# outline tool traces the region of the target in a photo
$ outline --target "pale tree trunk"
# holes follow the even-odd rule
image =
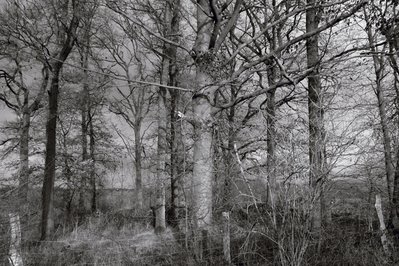
[[[45,165],[44,178],[42,192],[42,208],[41,231],[41,240],[48,240],[54,230],[54,189],[55,169],[56,147],[56,133],[58,109],[59,81],[60,75],[63,65],[63,64],[68,57],[74,45],[76,37],[76,33],[79,23],[80,18],[79,13],[82,7],[73,1],[72,4],[72,8],[73,16],[69,25],[65,30],[65,39],[62,37],[57,38],[63,43],[52,64],[52,77],[50,81],[49,93],[49,103],[48,116],[46,124],[46,139],[47,137],[46,148]]]
[[[215,86],[212,86],[213,80],[211,73],[218,70],[214,68],[213,64],[215,60],[215,56],[229,32],[233,29],[238,18],[243,1],[239,0],[235,2],[234,9],[223,29],[219,28],[220,13],[213,1],[202,0],[198,0],[196,9],[197,29],[197,34],[195,43],[193,49],[193,58],[195,61],[196,70],[195,83],[195,94],[192,101],[193,107],[194,124],[193,167],[192,181],[193,193],[193,212],[195,228],[195,234],[194,247],[197,259],[202,261],[204,253],[209,251],[208,241],[209,239],[209,228],[212,222],[212,203],[213,199],[212,190],[213,169],[212,152],[212,128],[213,124],[212,107],[210,101],[214,96]]]
[[[207,247],[208,231],[212,221],[212,182],[213,172],[212,149],[212,117],[211,112],[212,108],[210,103],[206,97],[199,93],[193,97],[193,114],[195,119],[194,130],[193,162],[194,162],[192,178],[193,196],[193,207],[196,239],[194,243],[195,247],[195,252],[198,260],[202,260]],[[205,56],[209,54],[208,47],[210,37],[210,33],[207,29],[209,23],[207,14],[204,13],[201,8],[197,8],[198,32],[196,50]],[[211,84],[211,79],[206,70],[207,67],[206,62],[197,62],[201,59],[197,59],[196,72],[196,90],[199,92],[205,89],[206,85]],[[206,1],[201,1],[201,7],[205,10],[209,10]]]
[[[313,192],[312,227],[315,234],[321,236],[322,215],[321,204],[322,200],[321,199],[322,195],[321,190],[323,189],[324,175],[323,171],[324,163],[324,150],[323,129],[322,98],[321,96],[322,92],[318,66],[320,59],[319,55],[318,38],[318,34],[308,38],[306,42],[307,58],[307,64],[308,68],[315,68],[308,78],[308,95],[309,129],[309,152],[310,174],[310,185]],[[316,0],[308,0],[307,5],[311,7],[306,12],[306,32],[311,32],[317,29],[319,24],[318,5]]]
[[[381,243],[383,247],[384,251],[384,252],[388,258],[389,259],[391,259],[392,253],[391,254],[391,249],[393,246],[387,235],[387,231],[384,219],[383,213],[381,200],[381,196],[378,194],[376,194],[375,206],[379,221],[380,225],[381,237]]]
[[[21,81],[20,86],[23,91],[23,95],[22,116],[20,122],[19,141],[19,179],[20,211],[19,211],[23,228],[28,228],[29,218],[29,184],[30,180],[29,159],[29,141],[30,135],[31,117],[32,113],[38,109],[41,101],[44,95],[45,91],[48,81],[49,75],[47,66],[43,66],[42,73],[43,78],[42,83],[40,90],[35,99],[30,105],[29,102],[29,97],[30,99],[29,91],[23,83],[22,74],[21,75]]]

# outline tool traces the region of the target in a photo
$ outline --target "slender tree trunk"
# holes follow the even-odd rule
[[[236,161],[234,155],[234,146],[236,139],[237,132],[235,123],[236,107],[232,106],[226,111],[228,112],[227,117],[229,127],[228,130],[228,135],[227,152],[225,156],[225,164],[226,170],[224,175],[223,202],[223,209],[227,212],[231,211],[233,204],[232,200],[233,180],[234,176],[237,174]],[[233,85],[230,89],[231,100],[233,101],[236,96],[236,89]]]
[[[266,163],[268,183],[268,188],[267,192],[268,196],[269,196],[267,200],[270,204],[270,206],[274,207],[276,203],[277,186],[276,173],[275,153],[276,141],[276,130],[275,115],[276,111],[275,100],[275,90],[270,90],[267,94],[266,118],[267,126],[267,156]],[[268,72],[269,86],[274,85],[276,76],[276,69],[272,65]]]
[[[19,173],[19,184],[20,190],[21,206],[26,207],[28,202],[29,180],[29,142],[30,120],[31,115],[28,106],[24,105],[22,117],[20,135],[20,147],[19,154],[20,158]],[[26,102],[28,100],[27,95],[25,97]]]
[[[170,129],[170,135],[171,144],[170,142],[171,152],[170,158],[171,166],[171,220],[174,227],[178,226],[178,221],[180,217],[179,212],[180,208],[183,206],[181,201],[182,195],[181,187],[182,183],[182,161],[181,159],[183,155],[181,139],[182,137],[181,124],[178,120],[177,112],[179,103],[180,93],[177,91],[170,91],[171,97]]]
[[[96,183],[97,185],[96,178],[96,173],[95,169],[96,165],[95,150],[95,136],[93,122],[93,118],[91,114],[91,117],[89,125],[89,132],[90,144],[89,142],[90,152],[91,165],[90,168],[90,178],[92,194],[91,201],[91,209],[92,213],[95,213],[97,209],[97,190]]]
[[[88,159],[87,144],[88,129],[87,112],[88,114],[87,107],[87,100],[88,102],[87,95],[86,86],[84,86],[83,93],[81,115],[81,135],[82,157],[82,161],[86,168],[86,163]],[[87,169],[83,169],[82,175],[80,180],[79,193],[79,210],[84,211],[85,207],[85,197],[87,173]]]
[[[136,121],[136,123],[134,127],[135,149],[135,162],[134,160],[135,168],[135,181],[137,205],[138,208],[141,209],[143,208],[143,201],[142,180],[142,151],[141,130],[141,123],[140,121]]]
[[[158,96],[158,143],[157,176],[157,190],[155,212],[156,216],[156,220],[155,231],[159,233],[163,232],[166,228],[166,224],[165,213],[166,215],[165,206],[165,184],[166,176],[165,178],[166,170],[165,172],[166,154],[166,116],[165,97],[166,89],[161,87],[160,86]],[[165,67],[165,62],[163,62],[163,63]],[[166,68],[162,68],[165,70]]]
[[[374,53],[373,58],[374,70],[376,78],[375,83],[375,90],[377,98],[379,115],[380,119],[381,128],[383,136],[384,154],[385,161],[386,175],[387,190],[389,209],[388,224],[390,224],[395,220],[396,222],[395,216],[394,218],[395,213],[393,199],[392,182],[395,177],[395,173],[392,156],[391,144],[392,142],[389,133],[388,124],[388,120],[386,112],[386,103],[382,85],[383,77],[384,79],[385,66],[384,57],[376,55],[375,41],[372,33],[371,24],[367,29],[368,40],[371,48],[370,48]],[[365,10],[365,16],[367,23],[369,20],[368,15]]]
[[[63,157],[64,163],[62,171],[63,176],[65,179],[67,183],[66,196],[67,201],[66,206],[66,214],[67,222],[71,222],[72,220],[72,206],[73,194],[72,189],[73,185],[71,181],[72,173],[69,163],[68,153],[67,134],[66,132],[63,132],[62,137],[62,144],[63,152],[64,156]]]
[[[89,41],[88,32],[85,32],[85,42],[82,54],[82,64],[84,76],[81,104],[81,134],[82,156],[82,162],[85,164],[89,158],[87,149],[88,143],[87,144],[88,128],[88,124],[92,122],[89,120],[88,116],[89,108],[89,97],[88,71],[87,71],[89,63]],[[79,208],[83,213],[85,210],[86,187],[87,179],[87,169],[84,169],[83,173],[81,177],[80,184]]]
[[[323,156],[324,149],[323,130],[323,122],[321,90],[321,84],[318,67],[320,59],[319,55],[318,38],[318,34],[315,35],[308,38],[306,42],[307,56],[307,64],[308,68],[314,68],[314,70],[308,78],[308,101],[309,123],[309,152],[310,174],[310,185],[313,191],[313,196],[314,202],[313,209],[312,226],[315,233],[321,235],[322,213],[321,206],[322,186],[324,179],[323,167],[324,163]],[[317,29],[319,24],[318,5],[318,1],[314,0],[308,0],[307,5],[311,7],[306,12],[306,32],[311,32]]]

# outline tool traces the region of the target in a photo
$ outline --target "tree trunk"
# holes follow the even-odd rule
[[[394,85],[396,93],[396,103],[397,111],[398,113],[399,93],[399,70],[398,59],[399,41],[398,32],[399,28],[398,28],[396,23],[390,23],[389,27],[387,27],[386,32],[383,33],[388,41],[389,49],[389,57],[390,63],[394,73]],[[392,210],[393,216],[393,220],[395,220],[395,227],[398,228],[399,226],[399,152],[396,152],[396,167],[393,179],[392,208],[395,208]],[[396,14],[396,11],[397,5],[392,5],[393,14]],[[399,126],[399,122],[397,125]]]
[[[87,30],[86,28],[85,37],[85,41],[82,53],[82,64],[84,76],[82,93],[81,106],[81,134],[82,156],[82,161],[86,168],[86,163],[89,158],[87,150],[88,142],[87,144],[88,128],[88,124],[91,123],[91,118],[88,117],[89,107],[89,89],[88,78],[89,78],[87,70],[89,66],[89,45],[90,43]],[[87,179],[87,169],[84,169],[81,179],[79,201],[79,208],[83,213],[85,210],[86,187]]]
[[[158,141],[157,176],[157,190],[155,211],[156,217],[156,221],[155,230],[158,234],[162,232],[166,229],[165,208],[165,178],[166,170],[165,172],[166,154],[166,120],[165,114],[166,116],[165,98],[164,100],[166,89],[161,87],[160,86],[158,96]],[[166,62],[163,62],[164,67]]]
[[[390,260],[392,255],[391,250],[391,248],[393,245],[389,239],[387,235],[387,232],[383,214],[381,199],[381,196],[378,194],[376,194],[375,206],[379,221],[380,225],[381,237],[381,243],[383,247],[385,255],[387,256],[388,260]]]
[[[266,118],[267,126],[267,155],[266,164],[268,183],[268,187],[267,192],[268,196],[267,200],[274,209],[277,197],[276,196],[277,190],[276,169],[275,156],[276,138],[275,111],[276,113],[275,100],[275,90],[270,90],[267,94]],[[276,71],[275,66],[270,66],[268,73],[268,80],[269,86],[275,85]]]
[[[59,31],[58,41],[62,41],[62,45],[56,55],[56,60],[51,64],[52,76],[50,83],[49,93],[49,105],[48,116],[46,126],[46,135],[47,141],[46,145],[45,168],[42,192],[42,209],[41,232],[41,240],[47,240],[50,236],[54,229],[54,212],[53,208],[54,200],[54,187],[55,171],[56,149],[56,132],[57,124],[58,106],[59,84],[59,79],[63,64],[68,57],[74,45],[76,37],[76,32],[79,25],[80,18],[80,14],[82,7],[79,3],[72,1],[72,18],[68,27],[64,29],[66,32]],[[67,36],[62,36],[64,34]]]
[[[180,216],[179,213],[180,208],[183,206],[182,197],[182,181],[183,175],[182,165],[183,163],[181,158],[184,156],[182,148],[182,131],[181,124],[178,120],[177,114],[180,96],[180,92],[176,91],[170,91],[171,97],[170,130],[171,137],[170,135],[171,144],[170,142],[171,152],[170,158],[171,166],[171,222],[174,227],[178,226]]]
[[[193,48],[195,52],[196,71],[195,82],[195,89],[196,93],[193,97],[193,114],[195,121],[194,125],[193,166],[192,182],[193,194],[193,214],[195,230],[194,249],[197,260],[201,261],[206,251],[208,236],[208,231],[212,221],[212,203],[213,199],[212,190],[213,169],[212,150],[212,124],[213,122],[211,113],[212,107],[209,101],[209,96],[213,95],[214,87],[207,87],[212,83],[212,79],[209,73],[212,66],[213,58],[213,51],[209,50],[209,46],[211,42],[212,28],[209,1],[203,0],[199,0],[197,4],[197,35],[195,44]]]
[[[170,90],[171,101],[170,106],[170,141],[171,153],[170,157],[171,169],[171,224],[175,227],[177,227],[179,223],[179,210],[182,206],[181,197],[181,186],[182,172],[181,157],[184,156],[181,149],[182,145],[181,140],[182,137],[181,132],[181,124],[178,120],[177,112],[180,101],[180,91],[176,90]],[[171,16],[170,26],[171,36],[171,40],[178,43],[180,39],[179,35],[180,23],[180,0],[174,0],[170,2]],[[170,59],[169,72],[169,78],[168,85],[177,86],[177,76],[179,71],[176,60],[177,54],[177,47],[172,45],[168,48],[167,55]]]
[[[313,191],[313,207],[312,226],[315,233],[320,235],[322,219],[321,200],[322,193],[321,193],[324,176],[323,170],[324,160],[323,151],[324,153],[323,126],[323,122],[321,90],[321,84],[318,67],[320,59],[319,55],[318,38],[318,34],[308,38],[306,42],[307,58],[307,68],[314,68],[314,70],[308,78],[308,102],[309,124],[309,152],[310,174],[310,185]],[[306,32],[311,32],[317,29],[319,24],[318,5],[316,0],[308,0],[307,5],[311,7],[306,12]]]
[[[389,133],[388,124],[388,120],[386,112],[386,103],[382,85],[385,73],[385,66],[384,57],[376,54],[375,42],[372,31],[371,24],[367,29],[368,40],[370,45],[370,48],[373,53],[373,59],[375,78],[375,89],[377,98],[379,115],[380,117],[381,130],[383,135],[383,140],[386,175],[387,191],[389,206],[389,211],[388,224],[391,224],[394,220],[396,221],[398,220],[394,217],[396,213],[394,209],[393,199],[392,182],[395,176],[391,147],[392,142]],[[368,15],[365,10],[365,17],[367,22],[369,23]]]
[[[24,103],[21,125],[20,134],[20,146],[19,155],[20,159],[19,172],[19,186],[21,203],[21,207],[25,212],[28,201],[29,181],[29,140],[30,120],[31,115],[29,109],[26,102],[26,106]],[[28,95],[25,95],[25,101],[28,101]],[[25,93],[28,94],[28,92]]]
[[[90,141],[89,145],[90,149],[90,157],[91,161],[90,170],[90,178],[92,194],[91,201],[91,209],[92,213],[95,213],[97,209],[97,192],[96,183],[97,185],[96,179],[95,162],[96,164],[95,151],[95,138],[93,122],[93,116],[91,113],[91,117],[89,125],[89,135]]]
[[[51,80],[51,85],[49,93],[49,109],[46,130],[47,141],[46,146],[45,169],[42,196],[42,213],[41,236],[41,240],[45,240],[49,238],[54,229],[54,216],[53,212],[54,194],[55,163],[56,153],[56,133],[58,109],[59,80],[59,76],[62,65],[57,64],[53,70],[53,76]]]
[[[267,132],[267,156],[266,160],[267,178],[267,201],[273,209],[276,203],[277,195],[276,165],[276,157],[275,153],[276,141],[276,107],[275,98],[276,90],[272,89],[267,92],[266,112]],[[273,87],[277,83],[278,67],[271,59],[266,62],[267,70],[267,78],[269,87]],[[280,34],[277,29],[277,26],[273,26],[271,29],[269,34],[265,34],[265,36],[268,40],[270,44],[270,51],[275,51],[278,45]],[[278,13],[276,1],[272,1],[273,8],[273,12]],[[267,14],[265,14],[265,21],[267,21]]]
[[[135,162],[134,160],[135,168],[135,184],[136,190],[137,208],[142,209],[143,207],[143,201],[142,180],[142,152],[141,131],[141,122],[136,120],[136,122],[134,126],[135,150]]]
[[[232,210],[233,204],[232,200],[233,180],[237,173],[236,161],[234,157],[234,146],[236,139],[237,134],[235,117],[236,113],[236,106],[232,106],[226,111],[228,112],[227,116],[228,124],[228,135],[227,152],[224,157],[225,157],[225,164],[226,170],[223,176],[224,180],[223,189],[223,209],[228,212]],[[231,101],[233,101],[236,96],[237,91],[235,87],[231,85],[230,91]]]

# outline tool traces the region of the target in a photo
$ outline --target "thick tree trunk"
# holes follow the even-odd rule
[[[170,157],[171,169],[171,224],[175,227],[177,227],[179,223],[179,210],[182,206],[181,197],[182,199],[181,190],[182,168],[181,156],[183,156],[181,148],[182,146],[181,139],[182,137],[181,132],[181,124],[179,123],[177,114],[180,101],[180,91],[176,90],[170,90],[171,99],[170,108],[170,141],[171,153]],[[171,14],[170,28],[172,37],[171,40],[177,43],[179,42],[180,7],[180,0],[174,0],[170,2]],[[176,60],[177,54],[177,46],[170,46],[168,50],[168,57],[170,58],[169,77],[168,85],[177,86],[177,76],[179,71]]]
[[[45,170],[42,195],[42,213],[41,236],[41,240],[45,240],[49,238],[54,229],[54,216],[53,212],[54,194],[55,162],[56,154],[56,133],[58,109],[59,81],[59,76],[62,65],[60,64],[56,64],[53,70],[53,75],[51,81],[51,85],[49,93],[49,108],[46,129],[47,142],[46,145]]]
[[[322,219],[321,200],[322,193],[321,193],[324,176],[323,170],[324,162],[323,117],[322,111],[321,84],[318,68],[320,57],[319,58],[318,34],[308,38],[306,42],[307,56],[307,64],[308,68],[314,68],[314,70],[308,78],[308,95],[309,129],[309,152],[310,174],[310,185],[313,191],[313,209],[312,226],[315,233],[320,235]],[[318,2],[315,0],[308,0],[307,5],[311,7],[306,12],[306,32],[311,32],[317,29],[319,24],[318,11]]]
[[[69,25],[64,32],[60,29],[58,38],[62,45],[56,55],[56,59],[52,65],[52,77],[50,82],[49,95],[49,105],[48,116],[46,126],[46,135],[47,141],[46,145],[45,168],[42,192],[42,210],[41,233],[41,240],[47,240],[51,235],[54,229],[54,212],[53,208],[54,200],[54,186],[55,172],[56,150],[56,133],[57,123],[58,107],[59,81],[61,70],[65,61],[68,57],[74,45],[76,37],[76,32],[79,25],[81,8],[83,8],[78,2],[72,1],[72,18]],[[67,36],[61,36],[65,34]]]
[[[396,101],[398,106],[399,100],[399,66],[398,62],[399,40],[399,36],[398,31],[399,29],[395,23],[391,23],[384,34],[387,39],[389,47],[389,56],[390,64],[393,70],[395,79],[394,80],[394,85],[396,93]],[[395,210],[392,210],[393,216],[393,220],[395,220],[395,227],[398,228],[399,226],[399,152],[396,152],[396,166],[395,173],[393,179],[392,207]],[[392,5],[393,11],[395,15],[395,10],[398,6]],[[397,106],[397,112],[398,108]]]

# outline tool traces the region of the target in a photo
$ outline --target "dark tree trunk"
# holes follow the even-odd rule
[[[170,141],[171,153],[170,157],[171,167],[171,217],[170,217],[172,226],[176,227],[178,225],[179,213],[179,209],[181,206],[181,192],[182,164],[181,156],[182,158],[181,141],[181,124],[179,123],[177,114],[180,101],[180,92],[177,90],[170,90],[171,99],[170,108]],[[172,41],[179,43],[179,36],[178,36],[180,20],[180,0],[175,0],[170,2],[171,15],[170,28],[173,37]],[[177,86],[177,76],[179,71],[177,65],[176,59],[177,59],[177,46],[170,46],[168,51],[170,59],[168,85]]]
[[[142,151],[141,130],[141,121],[137,121],[134,127],[135,147],[135,162],[134,160],[135,166],[135,181],[137,197],[137,207],[140,209],[144,208],[143,207],[143,201],[142,180]]]
[[[21,206],[24,210],[26,207],[28,202],[29,180],[29,139],[30,123],[30,119],[31,113],[28,106],[28,102],[29,94],[27,90],[25,93],[24,101],[26,101],[23,108],[20,135],[20,147],[19,154],[20,158],[19,173],[19,181]]]
[[[49,238],[54,229],[54,216],[53,212],[54,192],[55,167],[56,151],[56,133],[58,109],[59,81],[59,76],[62,65],[60,64],[55,64],[55,68],[53,70],[53,76],[51,80],[51,85],[49,93],[49,108],[46,129],[46,133],[47,141],[46,146],[45,169],[42,196],[42,214],[41,235],[41,239],[45,240]]]
[[[95,136],[93,122],[93,118],[91,118],[90,121],[89,125],[90,151],[91,166],[90,167],[90,178],[92,194],[91,203],[91,210],[94,214],[95,213],[97,209],[97,191],[96,184],[97,184],[96,180],[95,161],[96,163],[95,152]]]
[[[323,134],[323,123],[321,89],[321,84],[318,67],[320,59],[319,54],[319,46],[318,33],[307,39],[306,43],[307,57],[307,66],[314,69],[308,78],[308,104],[309,126],[309,153],[310,175],[310,185],[313,191],[313,198],[314,202],[313,208],[312,225],[313,229],[317,234],[321,233],[322,214],[321,207],[321,191],[324,177],[323,168],[324,163],[323,160],[324,145]],[[315,0],[308,0],[306,4],[310,7],[306,12],[306,32],[312,32],[316,30],[319,24],[318,11],[318,2]]]
[[[394,216],[396,212],[394,206],[395,205],[392,190],[392,182],[395,177],[395,173],[392,155],[391,147],[392,143],[391,138],[389,134],[388,121],[386,110],[386,100],[384,95],[382,83],[385,75],[385,61],[383,56],[378,56],[377,51],[375,47],[375,40],[372,32],[371,25],[367,29],[368,40],[371,48],[370,49],[374,52],[373,59],[375,78],[375,89],[377,98],[379,115],[380,119],[381,129],[383,137],[384,155],[385,163],[386,179],[389,210],[388,225],[391,225],[395,219]],[[365,18],[367,23],[370,23],[368,15],[365,10]]]
[[[45,168],[44,178],[42,192],[42,210],[41,233],[41,240],[47,240],[51,235],[54,229],[54,212],[53,208],[54,200],[54,185],[55,173],[56,151],[56,132],[57,124],[58,106],[59,84],[59,79],[63,64],[68,57],[74,45],[76,37],[76,32],[79,25],[80,18],[80,14],[82,7],[76,1],[72,1],[72,18],[69,25],[65,30],[65,32],[59,31],[59,35],[57,38],[62,44],[59,51],[53,56],[57,58],[51,65],[52,77],[50,82],[49,97],[49,107],[46,128],[46,135],[47,141],[46,145]]]
[[[84,49],[82,65],[85,79],[83,84],[81,104],[81,135],[82,157],[82,162],[85,163],[89,158],[87,149],[88,145],[87,141],[88,131],[88,126],[91,121],[88,116],[89,108],[88,109],[89,97],[89,88],[87,78],[88,80],[88,74],[86,69],[88,68],[88,49],[89,42],[88,44],[88,40]],[[80,191],[79,200],[79,210],[84,212],[85,208],[86,189],[87,181],[87,169],[83,169],[83,173],[81,177],[80,184],[79,193]]]

